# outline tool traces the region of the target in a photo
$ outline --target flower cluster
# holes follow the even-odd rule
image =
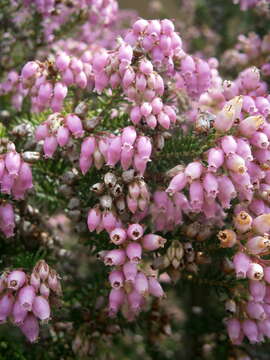
[[[47,61],[43,63],[38,61],[32,61],[27,63],[22,69],[21,76],[22,87],[28,90],[32,103],[32,111],[36,112],[40,112],[49,107],[56,112],[61,110],[63,106],[63,102],[67,95],[69,86],[73,84],[83,89],[90,86],[88,80],[91,76],[91,65],[87,62],[83,62],[82,60],[75,57],[70,58],[68,55],[63,52],[56,57],[55,62]]]
[[[207,167],[200,161],[191,162],[185,168],[181,167],[175,168],[175,173],[166,191],[171,198],[170,200],[165,193],[161,194],[156,202],[158,208],[162,209],[160,213],[165,212],[173,215],[177,212],[177,219],[172,224],[181,223],[181,211],[188,212],[203,213],[206,218],[213,218],[222,216],[223,210],[230,208],[230,201],[237,196],[241,203],[246,206],[257,215],[267,212],[268,206],[267,193],[268,185],[268,169],[263,167],[268,165],[269,157],[269,146],[268,123],[263,115],[259,114],[243,117],[241,112],[244,105],[245,97],[236,97],[226,103],[222,110],[215,115],[214,128],[219,131],[227,132],[233,128],[235,135],[227,135],[219,137],[216,141],[216,145],[208,150],[205,155]],[[267,115],[266,107],[257,98],[262,114]],[[182,191],[189,186],[189,201]],[[173,211],[175,206],[178,211]]]
[[[35,266],[31,274],[26,273],[20,269],[4,272],[0,279],[0,322],[4,323],[10,318],[13,324],[19,327],[22,332],[31,343],[37,341],[39,334],[39,322],[44,323],[50,321],[51,311],[51,307],[50,303],[53,296],[61,296],[61,287],[58,275],[44,260],[40,260]]]
[[[1,193],[4,194],[11,195],[16,200],[23,199],[27,190],[32,188],[32,175],[31,166],[26,162],[21,154],[17,152],[14,144],[9,142],[2,141],[1,145],[0,166],[0,177]],[[0,206],[0,228],[7,238],[14,235],[15,221],[13,206],[4,199],[3,200]]]
[[[211,83],[211,68],[207,62],[200,58],[189,55],[187,55],[181,60],[180,71],[176,75],[176,88],[179,90],[185,90],[191,99],[196,99],[203,93],[208,89]]]
[[[270,47],[270,38],[268,33],[262,38],[257,34],[252,32],[246,36],[242,34],[238,36],[238,41],[233,49],[227,50],[223,55],[222,60],[222,64],[228,69],[233,66],[237,66],[242,68],[247,67],[251,65],[255,65],[261,69],[263,74],[268,76],[270,73],[270,65],[268,60]]]
[[[245,336],[248,338],[251,343],[261,342],[270,336],[269,328],[270,324],[269,317],[269,310],[270,298],[269,300],[270,289],[269,285],[270,281],[270,268],[267,261],[261,257],[268,254],[270,246],[269,237],[269,214],[265,214],[252,218],[248,213],[241,211],[235,216],[234,221],[235,231],[228,229],[219,232],[218,236],[222,247],[237,247],[237,251],[233,258],[233,265],[235,273],[237,279],[248,279],[248,288],[241,287],[233,289],[234,295],[236,300],[230,298],[226,303],[226,310],[233,315],[226,322],[229,336],[231,340],[235,344],[241,344]]]
[[[149,137],[140,135],[138,137],[136,130],[132,125],[123,129],[121,135],[117,136],[112,135],[98,136],[92,136],[85,138],[81,146],[80,159],[80,167],[83,174],[87,173],[93,162],[98,170],[105,164],[114,168],[119,161],[123,170],[128,170],[131,166],[136,170],[138,174],[142,176],[144,174],[148,161],[149,163],[152,150],[152,145]]]
[[[36,0],[33,1],[29,0],[23,0],[24,4],[30,11],[32,7],[43,16],[42,25],[46,42],[52,42],[54,39],[54,32],[71,20],[69,19],[84,14],[85,22],[89,22],[93,26],[99,23],[108,24],[114,20],[116,16],[118,8],[118,3],[114,0],[72,0],[67,2],[63,1],[49,0],[42,1]],[[19,0],[15,0],[16,3]]]
[[[16,110],[20,110],[21,109],[23,100],[26,95],[27,91],[27,90],[23,89],[23,88],[19,79],[19,75],[16,71],[12,70],[7,75],[6,80],[1,83],[0,84],[0,95],[9,94],[11,94],[11,101],[12,105]]]
[[[109,296],[109,312],[110,316],[114,316],[122,306],[124,309],[124,314],[130,321],[139,313],[143,306],[145,301],[145,297],[149,294],[161,298],[164,294],[161,286],[156,278],[157,274],[150,269],[152,268],[147,268],[146,264],[142,259],[142,254],[143,250],[148,251],[154,251],[164,246],[166,240],[160,236],[155,234],[150,234],[144,235],[144,228],[139,224],[130,224],[127,229],[115,227],[110,233],[110,241],[120,248],[107,251],[101,255],[106,266],[116,266],[115,270],[110,272],[109,279],[112,289]]]
[[[47,120],[36,128],[35,137],[36,141],[43,141],[43,146],[44,154],[46,158],[52,158],[58,146],[63,147],[67,145],[71,139],[72,136],[75,139],[83,136],[84,132],[81,120],[79,117],[74,114],[70,114],[63,116],[59,113],[55,113],[50,115]]]

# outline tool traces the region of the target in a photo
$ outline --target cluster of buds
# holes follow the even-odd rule
[[[50,115],[46,121],[41,124],[36,128],[35,137],[36,141],[43,141],[43,148],[44,154],[46,158],[52,158],[58,146],[63,147],[67,146],[71,141],[72,137],[76,139],[82,137],[84,133],[82,121],[78,116],[74,114],[70,114],[63,116],[59,113],[55,113]]]
[[[218,72],[217,65],[211,62],[212,70],[212,84],[208,91],[201,95],[197,104],[197,108],[193,106],[191,113],[192,118],[196,117],[199,109],[219,115],[219,120],[215,127],[222,132],[226,131],[239,123],[239,121],[249,115],[260,115],[267,117],[269,113],[269,102],[266,82],[262,81],[260,77],[260,70],[254,66],[247,68],[241,72],[235,80],[231,81],[227,80],[223,81]],[[242,99],[242,106],[241,111],[237,113],[238,118],[234,118],[235,122],[231,119],[235,116],[232,114],[236,111],[235,104],[231,110],[231,100],[234,104],[234,97],[236,100],[239,95]],[[222,126],[222,122],[224,122],[224,126]]]
[[[211,83],[211,68],[207,62],[199,58],[190,55],[186,55],[181,61],[180,66],[180,71],[176,75],[176,90],[185,90],[190,98],[194,99],[198,99],[198,97],[208,89]]]
[[[151,60],[156,67],[164,67],[171,72],[174,68],[174,60],[184,54],[182,47],[182,41],[178,34],[175,32],[174,25],[169,19],[160,20],[151,20],[139,19],[133,24],[132,28],[125,37],[125,42],[132,47],[141,49],[144,54],[149,54]]]
[[[74,56],[72,57],[67,54],[63,52],[57,55],[55,59],[55,66],[58,72],[60,73],[62,81],[68,86],[72,85],[72,84],[76,85],[80,88],[85,89],[86,87],[90,88],[92,87],[91,78],[92,67],[91,64],[92,58],[92,54],[89,50],[82,53],[80,59]]]
[[[134,23],[132,30],[128,33],[113,54],[109,53],[105,50],[97,51],[93,60],[93,68],[95,83],[95,88],[100,94],[108,85],[113,89],[121,86],[124,93],[128,100],[132,101],[135,105],[131,107],[130,118],[134,125],[145,125],[153,129],[159,127],[162,129],[168,129],[176,123],[177,118],[176,111],[176,107],[164,103],[161,98],[164,93],[165,88],[163,78],[155,69],[163,71],[170,75],[175,68],[174,64],[181,61],[181,68],[175,72],[178,77],[178,88],[184,89],[194,97],[197,97],[209,87],[210,83],[211,73],[209,65],[204,61],[200,59],[194,59],[183,52],[181,39],[174,31],[174,25],[167,19],[160,21],[156,20],[148,21],[141,19]],[[146,54],[151,57],[151,61],[146,58]]]
[[[14,235],[15,223],[15,216],[13,207],[10,203],[3,201],[0,206],[0,228],[1,230],[7,238],[11,237]]]
[[[9,142],[1,148],[0,163],[0,175],[1,193],[6,194],[11,194],[16,200],[24,198],[25,192],[33,186],[32,181],[32,173],[30,165],[24,161],[20,153],[17,152],[14,144]]]
[[[152,219],[153,224],[156,231],[168,231],[172,230],[175,226],[183,224],[183,218],[182,214],[189,212],[190,208],[188,200],[185,195],[180,193],[176,195],[171,197],[164,191],[160,190],[154,192],[152,202],[150,208]]]
[[[103,165],[114,167],[120,162],[121,166],[125,171],[132,167],[142,176],[144,174],[148,161],[149,163],[152,150],[152,143],[149,137],[137,134],[136,129],[132,126],[128,126],[123,129],[121,135],[117,135],[109,134],[105,136],[90,136],[84,139],[81,146],[80,159],[80,167],[83,174],[87,172],[93,163],[97,169],[101,169]]]
[[[266,338],[270,338],[270,310],[269,312],[270,304],[270,271],[269,262],[261,257],[267,255],[270,249],[269,231],[270,227],[270,214],[265,214],[252,218],[247,212],[241,211],[234,218],[234,230],[228,229],[221,231],[218,235],[222,247],[228,248],[233,247],[238,249],[233,258],[233,265],[236,278],[241,280],[246,278],[248,281],[247,291],[245,288],[235,288],[235,300],[231,299],[226,302],[226,308],[233,316],[226,321],[229,337],[234,344],[241,344],[245,336],[253,343],[261,342]]]
[[[11,94],[11,101],[12,105],[16,110],[20,110],[21,108],[24,97],[26,96],[27,90],[24,90],[19,79],[19,75],[15,70],[11,70],[7,75],[5,80],[1,83],[0,84],[0,95]]]
[[[73,0],[66,1],[48,0],[43,1],[37,0],[32,1],[30,0],[23,0],[24,5],[23,8],[25,11],[25,7],[29,11],[34,10],[40,13],[42,17],[41,26],[42,24],[44,38],[48,42],[52,42],[54,39],[54,32],[70,21],[75,15],[76,17],[81,11],[84,15],[85,23],[91,25],[93,27],[99,24],[107,25],[114,21],[117,16],[118,4],[116,0],[81,0],[77,1]],[[14,0],[14,4],[18,3],[18,0]],[[35,14],[31,15],[35,17]]]
[[[270,46],[270,39],[269,34],[265,35],[262,39],[257,33],[251,32],[246,36],[242,34],[238,36],[238,41],[233,49],[228,50],[223,54],[222,63],[227,68],[233,66],[244,67],[248,67],[249,64],[256,64],[261,70],[264,75],[270,75],[270,66],[268,58],[269,54]]]
[[[25,192],[33,186],[32,181],[32,173],[30,165],[24,161],[24,157],[16,151],[14,143],[6,142],[4,138],[1,143],[0,168],[0,177],[1,193],[3,194],[12,195],[15,200],[19,200],[24,198]],[[5,200],[2,200],[0,207],[0,228],[7,238],[14,235],[15,222],[15,218],[13,206]]]
[[[106,266],[115,266],[114,270],[110,272],[109,279],[112,289],[109,296],[109,315],[114,316],[122,308],[123,312],[127,319],[132,320],[141,310],[149,294],[157,297],[161,297],[165,294],[157,278],[157,273],[150,268],[142,259],[143,250],[148,251],[154,251],[164,246],[166,240],[160,236],[155,234],[150,234],[144,235],[144,228],[139,224],[130,224],[127,229],[121,227],[113,229],[109,234],[111,242],[119,247],[119,248],[104,252],[101,256]]]
[[[76,1],[72,0],[68,3],[60,1],[54,0],[47,0],[43,1],[35,0],[32,3],[34,3],[36,10],[44,16],[55,15],[62,11],[65,13],[65,7],[69,8],[73,12],[83,9],[87,8],[91,9],[91,13],[89,15],[93,21],[98,21],[97,16],[100,15],[104,23],[109,23],[109,18],[110,12],[115,11],[118,9],[117,1],[116,3],[115,0],[84,0]],[[24,6],[30,6],[31,2],[30,0],[24,0]],[[103,15],[106,15],[107,19],[105,20]]]
[[[39,322],[44,323],[49,321],[51,314],[51,304],[53,297],[61,295],[61,287],[57,273],[53,269],[48,266],[44,260],[40,260],[35,266],[31,274],[28,274],[20,269],[4,272],[0,279],[0,322],[5,323],[9,318],[12,323],[19,327],[22,332],[31,343],[37,341],[39,334]]]
[[[176,111],[173,106],[164,104],[161,97],[164,93],[164,82],[162,76],[154,70],[155,62],[152,62],[145,57],[143,48],[136,48],[136,45],[131,45],[125,40],[120,44],[118,49],[113,54],[109,54],[106,50],[97,51],[93,59],[93,68],[95,84],[95,90],[100,93],[108,86],[113,89],[121,87],[124,95],[133,103],[130,112],[130,119],[134,125],[145,125],[153,129],[159,127],[167,129],[176,122]],[[179,48],[181,43],[179,41]]]
[[[66,98],[68,91],[68,86],[75,85],[84,90],[88,85],[91,87],[90,81],[92,68],[90,64],[75,57],[70,58],[68,55],[63,52],[56,56],[55,62],[51,61],[42,62],[38,61],[31,61],[25,64],[21,73],[21,81],[23,89],[28,89],[28,93],[31,98],[33,112],[40,112],[50,107],[55,112],[62,110],[64,99]]]
[[[134,170],[132,169],[122,173],[121,178],[112,172],[109,172],[104,175],[104,182],[94,184],[91,188],[92,191],[98,195],[100,204],[94,208],[89,210],[88,217],[88,226],[90,231],[97,231],[98,233],[104,229],[108,231],[115,227],[117,223],[121,223],[121,218],[125,221],[130,218],[132,213],[135,217],[139,213],[141,218],[146,214],[150,200],[150,193],[145,181],[142,178],[134,176]],[[130,214],[126,211],[129,210],[131,214]]]
[[[149,137],[137,134],[136,129],[132,126],[128,126],[123,129],[121,135],[106,134],[100,135],[97,134],[86,137],[82,142],[79,160],[80,169],[85,176],[93,164],[99,170],[105,165],[111,167],[115,167],[117,163],[121,163],[122,169],[127,170],[132,166],[141,177],[144,173],[148,162],[149,162],[152,151],[152,143]],[[52,158],[58,146],[63,147],[70,145],[71,136],[76,139],[82,137],[84,133],[83,124],[80,118],[74,114],[70,114],[63,116],[59,113],[54,113],[48,117],[46,121],[37,127],[35,135],[37,141],[44,141],[43,146],[44,153],[46,158]]]
[[[173,240],[171,244],[167,249],[165,254],[161,256],[156,257],[153,263],[153,268],[161,271],[165,271],[174,282],[178,281],[181,276],[181,273],[184,271],[197,274],[198,270],[198,265],[204,264],[208,264],[210,262],[210,258],[206,256],[202,251],[198,251],[194,248],[193,243],[188,241],[182,242],[178,240]]]
[[[244,69],[238,76],[234,81],[224,81],[223,86],[223,92],[221,96],[223,96],[225,100],[229,100],[236,96],[242,95],[248,97],[244,97],[243,109],[244,113],[249,113],[250,115],[259,114],[266,116],[269,114],[269,106],[267,88],[267,84],[261,80],[260,75],[260,70],[254,66]],[[259,98],[257,101],[257,96]]]
[[[206,167],[201,161],[190,162],[185,169],[179,167],[175,172],[177,173],[172,179],[166,191],[172,198],[175,203],[175,195],[180,193],[182,202],[185,195],[181,192],[189,186],[189,202],[185,201],[191,212],[203,213],[207,219],[223,216],[223,209],[229,209],[231,200],[237,196],[241,203],[241,207],[248,207],[256,216],[268,211],[268,191],[269,141],[270,136],[269,129],[269,124],[261,114],[242,117],[243,97],[236,97],[227,102],[223,109],[217,114],[214,123],[215,130],[227,132],[233,128],[237,133],[234,135],[228,135],[220,137],[217,142],[217,146],[211,148],[204,154],[208,164]],[[236,120],[240,121],[236,124]]]

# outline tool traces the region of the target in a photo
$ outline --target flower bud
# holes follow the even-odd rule
[[[0,205],[0,227],[6,236],[6,237],[10,237],[14,235],[15,222],[15,218],[14,211],[12,205],[8,203],[3,203],[5,204]]]
[[[255,232],[260,235],[263,235],[270,232],[270,214],[264,214],[257,217],[253,220],[252,227]]]
[[[59,290],[59,282],[58,277],[56,271],[55,271],[52,269],[50,269],[48,276],[48,280],[47,278],[49,288],[55,292],[57,293]]]
[[[264,279],[269,285],[270,281],[270,267],[265,267],[264,270]]]
[[[140,244],[136,242],[131,242],[133,243],[129,243],[126,249],[126,252],[127,256],[132,263],[136,263],[136,264],[140,262],[142,254],[142,248]]]
[[[110,233],[110,238],[112,242],[116,245],[119,245],[125,242],[127,235],[125,230],[121,228],[114,228]]]
[[[82,123],[79,117],[74,114],[68,114],[65,118],[66,124],[71,133],[73,134],[75,138],[77,138],[82,137],[82,136],[84,133],[82,125]]]
[[[22,271],[18,270],[14,270],[8,275],[7,282],[7,286],[8,288],[16,291],[23,286],[26,280],[26,274]]]
[[[241,331],[241,325],[239,320],[235,318],[230,318],[232,319],[228,319],[226,323],[228,334],[232,343],[235,343],[239,339]]]
[[[42,282],[40,286],[39,292],[40,290],[40,295],[41,295],[46,298],[49,298],[50,293],[50,289],[47,283],[46,282]]]
[[[49,270],[50,270],[48,265],[44,260],[40,260],[36,265],[35,267],[38,273],[41,280],[45,281],[47,278],[49,274]]]
[[[12,318],[15,325],[19,325],[23,324],[24,321],[28,313],[27,309],[23,308],[20,303],[19,300],[16,300],[13,307],[12,312]]]
[[[138,272],[135,279],[134,287],[136,291],[140,294],[144,296],[145,295],[148,293],[149,287],[147,278],[144,273],[140,272]]]
[[[216,172],[218,168],[222,166],[224,161],[224,155],[223,151],[219,148],[211,148],[208,153],[208,167],[209,171],[214,172]]]
[[[164,247],[165,242],[166,244],[166,239],[161,237],[161,236],[153,234],[148,234],[144,236],[143,235],[142,244],[143,248],[146,250],[150,251],[154,251],[162,247]]]
[[[68,90],[67,86],[63,83],[61,82],[57,82],[54,87],[54,98],[58,100],[64,100],[67,95]]]
[[[123,266],[123,272],[125,277],[125,281],[132,282],[132,284],[135,280],[137,273],[137,264],[135,263],[130,262],[126,262]]]
[[[63,147],[63,146],[67,145],[67,144],[69,140],[70,134],[69,130],[65,127],[64,126],[60,126],[57,132],[56,139],[57,137],[57,141],[59,145],[59,146]]]
[[[154,296],[157,297],[162,297],[164,296],[164,292],[158,280],[153,277],[149,277],[148,279],[149,293]]]
[[[95,230],[97,228],[101,221],[101,212],[99,208],[95,207],[95,208],[89,210],[88,215],[87,222],[89,231],[91,232]]]
[[[175,176],[174,176],[169,185],[166,191],[169,195],[173,195],[175,193],[180,191],[186,186],[187,182],[187,178],[184,172],[182,172]]]
[[[109,166],[114,167],[121,157],[121,146],[122,148],[121,138],[120,136],[116,136],[112,139],[111,140],[108,148],[107,157],[108,155],[107,164]]]
[[[32,310],[34,315],[42,321],[48,321],[50,317],[50,306],[47,300],[42,296],[36,296],[33,303],[33,308]]]
[[[113,249],[115,250],[107,251],[109,252],[105,255],[104,260],[105,265],[114,266],[112,265],[116,266],[123,265],[126,259],[126,254],[124,250],[118,249]]]
[[[115,203],[117,209],[119,213],[120,214],[124,214],[126,210],[126,203],[124,197],[121,197],[117,199]]]
[[[35,137],[36,141],[44,140],[45,138],[49,136],[49,128],[47,124],[45,123],[41,124],[36,128],[35,134]]]
[[[249,301],[247,304],[246,309],[248,316],[253,319],[258,320],[263,320],[267,317],[266,316],[263,306],[260,304],[255,302]]]
[[[237,141],[237,154],[246,161],[252,161],[253,159],[252,150],[250,144],[247,140],[242,138],[238,138]]]
[[[204,200],[203,188],[201,182],[198,180],[196,180],[191,183],[189,191],[190,198],[190,202],[191,206],[194,211],[199,211],[203,208],[202,207]]]
[[[239,232],[244,233],[250,230],[252,226],[252,218],[248,213],[244,211],[240,211],[234,218],[234,223],[235,227]]]
[[[262,302],[265,296],[266,292],[266,286],[264,282],[254,280],[250,280],[249,283],[249,291],[254,302]]]
[[[211,173],[206,173],[203,180],[203,186],[205,191],[208,198],[215,199],[218,193],[218,182],[216,176]]]
[[[233,230],[227,229],[226,230],[220,231],[218,234],[218,239],[220,240],[220,244],[222,248],[230,248],[234,246],[237,242],[237,238],[236,234]]]
[[[30,312],[26,317],[23,323],[20,327],[20,328],[23,333],[31,343],[37,341],[39,333],[39,326],[37,318],[32,314]]]
[[[124,280],[124,275],[122,271],[117,270],[113,270],[110,274],[109,276],[109,280],[111,285],[113,288],[117,289],[123,286]]]
[[[15,151],[11,151],[9,152],[8,152],[5,158],[5,165],[8,172],[11,176],[17,176],[20,168],[21,163],[21,159],[20,154],[19,154]]]
[[[57,140],[55,136],[49,136],[47,137],[46,137],[43,145],[44,155],[45,153],[45,158],[52,158],[56,150],[58,145]]]
[[[121,306],[124,302],[125,298],[125,294],[123,289],[122,288],[118,289],[114,289],[114,288],[110,291],[109,298],[109,316],[114,317],[119,310]]]
[[[259,115],[254,115],[256,116],[251,116],[241,121],[239,125],[239,128],[241,135],[248,137],[251,137],[260,127],[264,123],[264,119],[263,116]]]
[[[264,275],[264,271],[262,266],[259,264],[255,263],[251,263],[249,266],[247,273],[247,277],[252,280],[262,280]]]
[[[258,342],[258,329],[255,321],[249,320],[247,319],[242,322],[242,329],[244,334],[249,340],[252,344]]]
[[[250,253],[256,255],[256,254],[260,254],[264,252],[270,248],[270,240],[266,237],[261,236],[257,236],[252,238],[247,241],[246,246]]]
[[[7,293],[1,297],[0,300],[0,323],[2,323],[6,322],[7,317],[11,314],[14,301],[14,297],[11,293]]]
[[[70,58],[66,53],[62,52],[56,57],[55,63],[57,68],[61,71],[65,71],[68,67],[70,63]]]
[[[243,158],[236,154],[231,154],[233,155],[229,155],[226,161],[226,165],[228,169],[232,170],[234,172],[242,174],[247,170],[245,165],[245,161]]]
[[[33,61],[29,61],[31,62],[27,62],[24,66],[21,73],[23,81],[24,80],[28,79],[34,76],[38,70],[39,69],[39,65],[35,62]]]
[[[31,284],[34,288],[36,292],[37,292],[40,286],[40,277],[37,271],[33,271],[30,277],[30,286]]]
[[[188,181],[192,181],[200,178],[202,174],[203,170],[203,167],[201,163],[197,161],[196,161],[188,164],[184,171],[186,176],[188,180]]]
[[[236,119],[239,118],[241,112],[243,101],[242,97],[240,96],[236,96],[228,102],[227,102],[223,108],[217,115],[214,123],[214,127],[219,131],[225,132],[231,129]]]
[[[143,234],[144,231],[142,226],[139,224],[130,224],[127,230],[127,234],[130,239],[135,241],[141,238]]]
[[[143,295],[138,292],[134,289],[132,292],[127,295],[128,303],[132,311],[136,314],[138,313],[142,306],[143,302]]]
[[[33,310],[32,309],[33,302],[35,297],[35,291],[34,287],[30,285],[27,285],[20,289],[18,296],[18,300],[19,300],[21,306],[25,309],[29,311]]]
[[[258,324],[258,328],[261,334],[260,335],[262,334],[269,338],[270,336],[270,320],[268,319],[261,321],[256,324]]]
[[[226,156],[231,155],[235,153],[237,149],[237,143],[233,136],[229,135],[230,136],[224,136],[221,140],[221,147],[225,154]]]
[[[233,258],[233,263],[235,268],[236,276],[239,279],[245,278],[249,269],[251,262],[250,258],[248,256],[241,252],[239,252],[235,254]]]

